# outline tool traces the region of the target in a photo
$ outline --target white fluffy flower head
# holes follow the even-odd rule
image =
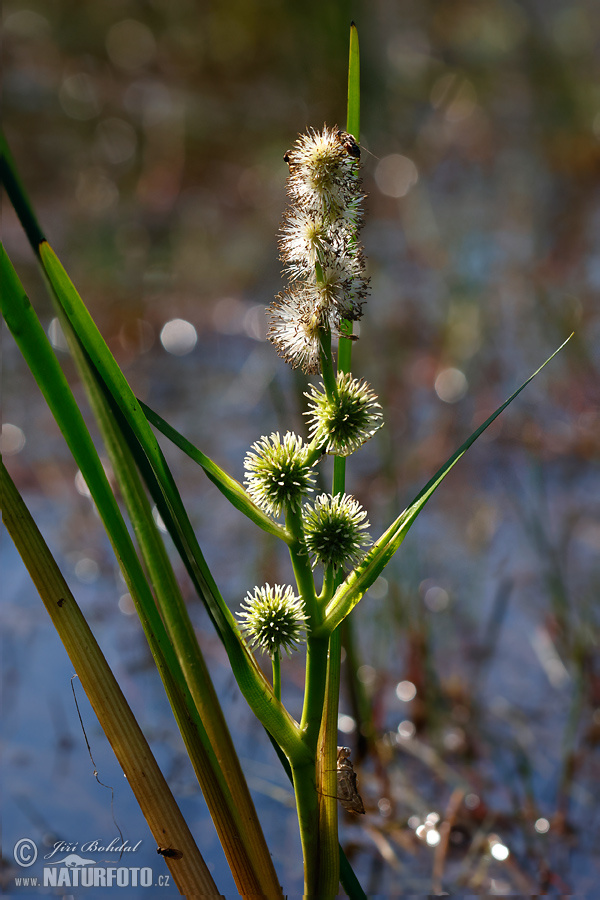
[[[287,431],[283,438],[276,432],[255,442],[245,458],[244,464],[246,475],[245,483],[251,499],[260,507],[276,517],[287,507],[297,508],[302,497],[312,491],[313,473],[307,462],[307,449],[299,436]]]
[[[382,411],[376,395],[365,381],[356,379],[349,373],[338,373],[336,381],[336,397],[329,398],[324,389],[318,390],[314,385],[305,395],[309,400],[309,410],[304,414],[308,417],[310,437],[323,441],[325,451],[331,454],[343,456],[351,454],[375,433],[383,424]]]
[[[346,494],[331,495],[323,494],[315,499],[314,505],[305,505],[303,513],[306,547],[315,564],[320,563],[326,566],[343,566],[347,568],[356,563],[363,555],[363,548],[372,543],[366,531],[369,526],[365,511],[354,498]]]
[[[306,618],[300,598],[295,595],[291,587],[277,584],[273,586],[267,584],[262,587],[256,587],[253,593],[248,592],[237,616],[251,644],[272,656],[283,650],[289,655],[293,650],[297,650],[305,638]]]

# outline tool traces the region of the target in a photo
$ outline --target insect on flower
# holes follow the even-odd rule
[[[359,159],[361,153],[360,148],[352,135],[343,131],[339,130],[336,136],[338,140],[349,154]]]
[[[362,219],[361,207],[363,198],[360,179],[360,147],[352,135],[335,127],[324,127],[320,133],[310,127],[283,156],[289,168],[287,187],[289,204],[284,216],[279,239],[280,256],[290,285],[270,306],[267,313],[270,324],[268,338],[275,345],[280,356],[294,368],[300,367],[308,374],[316,374],[321,368],[322,337],[330,331],[333,338],[341,335],[341,322],[360,319],[369,284],[362,248],[357,239]]]
[[[360,148],[356,141],[352,135],[342,130],[338,130],[335,135],[336,139],[346,151],[350,155],[359,159],[361,154]],[[290,166],[292,165],[291,158],[292,150],[287,150],[283,156],[283,160]]]

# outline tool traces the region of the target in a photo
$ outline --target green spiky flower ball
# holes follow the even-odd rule
[[[314,385],[305,395],[309,400],[309,411],[304,414],[308,417],[310,437],[322,440],[325,445],[324,449],[328,453],[341,456],[346,456],[352,453],[375,433],[383,424],[381,408],[376,395],[365,381],[356,379],[349,373],[339,373],[336,380],[337,396],[330,399],[324,390],[320,391]]]
[[[322,494],[315,499],[314,505],[304,505],[303,517],[306,547],[313,560],[313,565],[320,563],[326,566],[349,567],[359,561],[365,549],[371,542],[369,535],[365,533],[370,524],[366,519],[366,512],[354,498],[345,494],[332,495]]]
[[[289,654],[298,649],[305,639],[306,620],[301,599],[295,595],[291,586],[265,584],[262,588],[256,586],[253,593],[248,592],[238,617],[244,631],[250,640],[251,646],[260,648],[264,652],[272,656],[282,650]]]
[[[246,477],[245,482],[249,495],[257,505],[276,517],[288,506],[294,509],[298,508],[301,498],[312,491],[313,475],[311,468],[307,463],[307,449],[298,435],[288,431],[282,439],[277,432],[254,443],[244,462]]]

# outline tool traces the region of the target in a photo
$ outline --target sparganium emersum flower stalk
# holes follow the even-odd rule
[[[295,368],[299,367],[309,375],[320,371],[321,333],[326,330],[339,337],[341,319],[354,320],[360,318],[368,289],[363,252],[357,240],[357,232],[361,222],[362,195],[359,171],[360,150],[352,136],[336,128],[330,129],[324,126],[322,133],[311,130],[300,137],[284,157],[289,166],[288,190],[289,204],[284,217],[279,240],[280,255],[289,283],[288,289],[278,296],[269,309],[269,337],[282,357]]]

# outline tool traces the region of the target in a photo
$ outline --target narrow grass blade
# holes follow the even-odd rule
[[[338,589],[327,607],[322,630],[329,634],[344,619],[380,574],[401,544],[413,523],[429,499],[448,473],[477,439],[486,429],[570,340],[571,335],[470,437],[469,437],[438,471],[412,502],[389,527],[373,546],[361,564],[352,571]]]
[[[143,626],[160,669],[165,669],[165,663],[172,651],[137,554],[96,450],[70,388],[42,327],[3,248],[0,248],[0,303],[3,316],[47,403],[85,479],[112,543],[129,591],[137,606]]]
[[[215,884],[145,738],[78,605],[4,465],[0,461],[0,487],[3,503],[3,521],[25,564],[72,662],[83,687],[132,789],[158,846],[165,846],[179,850],[179,858],[165,858],[180,893],[186,896],[221,896]]]
[[[214,620],[223,631],[235,629],[233,617],[220,596],[194,535],[178,491],[154,434],[134,394],[60,261],[48,243],[44,241],[40,248],[41,262],[54,293],[70,324],[94,366],[130,425],[156,475],[157,480],[178,525],[185,532],[189,546],[194,546],[193,564],[197,571],[198,580],[203,586],[202,598],[209,608]]]
[[[0,131],[0,181],[4,186],[32,247],[37,255],[39,245],[45,238],[37,217],[20,178],[13,158],[4,136]]]

